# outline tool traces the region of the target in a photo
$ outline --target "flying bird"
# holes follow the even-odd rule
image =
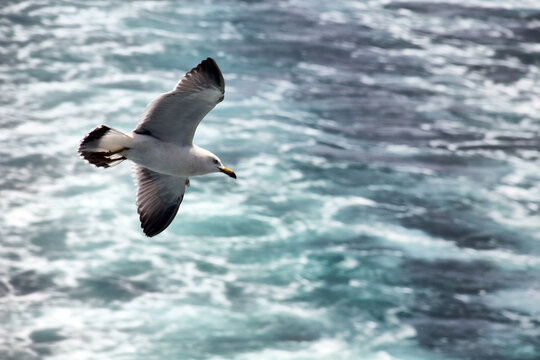
[[[78,149],[79,154],[93,166],[107,168],[130,159],[133,163],[133,174],[137,190],[137,198],[136,202],[142,228],[145,234],[150,237],[157,235],[169,226],[176,215],[191,177],[217,172],[222,172],[235,179],[237,174],[223,165],[220,159],[213,153],[194,144],[193,139],[197,127],[206,114],[224,99],[225,83],[221,72],[214,59],[208,58],[185,74],[172,91],[162,94],[149,103],[143,113],[137,126],[129,136],[106,125],[100,125],[85,136]]]

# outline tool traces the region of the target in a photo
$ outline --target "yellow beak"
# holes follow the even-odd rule
[[[220,171],[235,179],[237,178],[236,174],[231,170],[225,167],[221,168],[218,170]]]

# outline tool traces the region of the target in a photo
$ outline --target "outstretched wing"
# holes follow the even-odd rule
[[[141,226],[145,234],[150,237],[155,236],[167,228],[174,218],[183,199],[185,191],[186,178],[172,176],[158,173],[138,165],[133,165],[133,174],[137,189],[137,206],[140,217]]]
[[[183,77],[172,91],[161,95],[148,104],[134,133],[151,135],[163,141],[171,142],[180,145],[191,145],[196,128],[207,113],[223,100],[225,88],[224,80],[221,71],[213,59],[208,58],[191,70]]]

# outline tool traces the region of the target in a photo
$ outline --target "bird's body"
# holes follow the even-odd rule
[[[210,168],[203,166],[205,158],[216,156],[207,150],[192,144],[192,145],[181,146],[168,142],[162,141],[150,135],[144,135],[133,133],[130,149],[124,152],[125,157],[141,166],[145,167],[153,171],[163,174],[182,177],[187,177],[204,175],[213,172],[211,166]]]
[[[143,230],[147,236],[154,236],[164,230],[174,218],[184,195],[185,187],[189,185],[189,177],[202,175],[220,171],[236,179],[235,173],[223,165],[218,157],[209,151],[193,144],[192,140],[197,126],[204,117],[215,105],[224,99],[224,82],[222,74],[214,60],[208,58],[186,74],[172,91],[161,95],[152,101],[145,110],[138,125],[130,136],[103,124],[92,131],[83,139],[78,150],[81,156],[95,166],[108,168],[128,159],[134,163],[133,173],[137,189],[137,205]]]

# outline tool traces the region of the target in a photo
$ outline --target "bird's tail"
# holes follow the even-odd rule
[[[82,141],[78,149],[79,154],[90,163],[98,167],[109,167],[114,166],[126,159],[124,152],[130,149],[132,137],[105,125],[101,125],[88,133]]]

